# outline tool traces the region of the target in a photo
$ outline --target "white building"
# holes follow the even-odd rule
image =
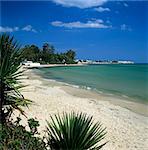
[[[27,67],[39,67],[40,65],[40,63],[34,63],[31,61],[25,61],[21,63],[23,64],[22,65],[26,66]]]
[[[119,64],[134,64],[134,62],[132,61],[118,61]]]

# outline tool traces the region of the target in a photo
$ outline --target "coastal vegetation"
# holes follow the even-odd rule
[[[52,117],[51,115],[51,122],[48,122],[47,133],[48,131],[48,136],[47,141],[48,139],[48,144],[50,145],[51,149],[62,150],[85,150],[89,149],[93,150],[100,149],[107,143],[104,143],[100,145],[98,145],[98,142],[105,138],[106,132],[106,128],[102,128],[102,127],[101,123],[97,122],[98,123],[93,123],[93,117],[91,116],[87,116],[86,114],[80,113],[71,112],[70,114],[64,113],[61,117],[59,114]]]
[[[1,122],[6,122],[7,119],[10,118],[13,111],[15,109],[19,110],[23,115],[24,113],[21,107],[22,106],[27,106],[32,102],[29,100],[25,99],[21,93],[20,93],[19,89],[23,87],[20,83],[20,77],[22,77],[23,71],[21,71],[20,67],[21,56],[21,52],[19,47],[17,43],[14,39],[14,38],[9,36],[5,34],[4,34],[0,36],[0,79],[1,84],[0,85],[0,91],[1,89],[0,98],[1,102],[0,109],[0,118]]]
[[[41,49],[35,45],[28,45],[24,46],[21,50],[22,50],[22,56],[21,60],[23,61],[25,60],[29,60],[34,62],[38,62],[42,64],[48,64],[46,63],[55,64],[64,64],[62,63],[71,64],[77,63],[75,61],[76,52],[72,50],[71,49],[63,53],[56,53],[55,50],[54,46],[47,43],[44,43],[42,49]]]
[[[99,149],[103,147],[106,143],[99,145],[97,144],[104,139],[106,134],[106,129],[101,127],[103,126],[99,122],[94,124],[92,117],[86,116],[88,115],[82,113],[78,114],[72,113],[69,114],[65,113],[62,118],[59,115],[51,116],[51,121],[47,122],[48,126],[46,131],[47,135],[41,138],[38,132],[39,122],[32,118],[28,119],[28,124],[29,130],[26,130],[25,125],[20,124],[21,118],[18,117],[17,120],[13,120],[11,116],[14,110],[19,110],[23,116],[25,113],[22,108],[30,105],[33,101],[25,99],[23,95],[21,94],[20,89],[24,87],[21,84],[21,78],[23,74],[20,63],[24,57],[24,55],[29,56],[30,48],[32,53],[29,59],[34,59],[38,60],[38,54],[40,53],[39,49],[35,46],[31,46],[26,48],[28,50],[21,50],[14,38],[8,35],[4,34],[0,36],[0,83],[1,81],[0,88],[1,92],[0,93],[0,149],[4,150],[8,149],[12,150],[18,150],[22,149],[29,150],[43,150],[50,149],[57,150],[61,149],[62,150],[69,149],[73,150],[92,149]],[[68,51],[65,55],[72,61],[76,54],[72,51]],[[48,50],[47,54],[53,54],[53,47],[52,50]],[[44,49],[44,54],[46,51]],[[46,62],[46,59],[43,60]]]
[[[20,124],[21,119],[19,118],[18,117],[16,121],[12,123],[11,121],[7,122],[7,124],[3,125],[0,126],[0,150],[46,150],[46,144],[43,140],[45,139],[39,137],[39,133],[37,131],[37,128],[39,125],[38,121],[37,121],[32,118],[28,120],[29,131],[26,130],[24,126]],[[35,130],[36,132],[34,132]]]

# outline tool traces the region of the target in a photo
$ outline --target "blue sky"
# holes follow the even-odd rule
[[[65,51],[69,49],[74,49],[77,53],[77,58],[98,60],[99,59],[111,60],[115,59],[126,60],[132,60],[136,62],[148,62],[148,1],[119,1],[97,0],[50,0],[48,1],[5,1],[1,2],[1,16],[0,33],[7,32],[12,35],[19,41],[21,45],[31,44],[35,44],[41,48],[43,43],[47,42],[54,45],[57,52],[61,52]]]

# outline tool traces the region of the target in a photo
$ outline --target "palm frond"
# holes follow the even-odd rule
[[[22,113],[23,111],[19,108],[22,106],[27,106],[32,102],[27,100],[26,100],[20,92],[20,88],[24,87],[21,85],[20,84],[20,77],[22,77],[24,71],[23,71],[19,68],[21,68],[20,62],[21,54],[20,48],[18,42],[14,40],[14,37],[10,37],[10,36],[6,34],[2,34],[0,37],[0,72],[1,76],[0,77],[1,83],[0,87],[2,95],[1,98],[2,103],[1,103],[4,110],[4,112],[12,110],[13,109],[19,109]],[[7,112],[6,114],[10,114],[11,113]],[[7,107],[4,106],[6,105]],[[7,108],[9,109],[4,109]]]
[[[52,149],[56,150],[60,149],[61,150],[74,150],[93,149],[99,149],[103,147],[106,143],[99,145],[98,141],[99,142],[105,138],[106,132],[106,128],[102,128],[102,124],[100,122],[94,123],[93,122],[93,117],[91,116],[87,116],[86,114],[80,113],[76,113],[72,112],[68,114],[66,113],[65,113],[61,116],[58,114],[50,117],[51,121],[46,123],[48,124],[48,128],[47,126],[48,139],[48,143],[51,147]]]

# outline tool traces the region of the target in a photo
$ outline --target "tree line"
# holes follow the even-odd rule
[[[60,63],[73,64],[77,62],[75,62],[76,52],[72,50],[71,49],[63,53],[56,53],[55,50],[54,46],[47,43],[44,43],[42,48],[41,50],[38,46],[34,45],[27,45],[22,48],[22,61],[26,60],[36,62],[40,62],[42,64],[48,64],[46,63],[55,64],[62,64]]]

